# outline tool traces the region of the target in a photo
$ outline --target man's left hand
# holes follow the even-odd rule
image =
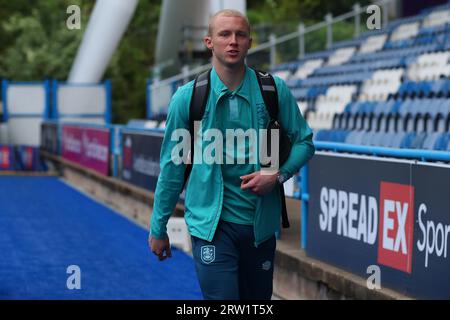
[[[278,172],[269,173],[267,172],[261,173],[261,171],[257,171],[247,175],[241,176],[241,190],[250,189],[254,193],[258,195],[264,195],[271,191],[272,189],[278,182],[277,180]]]

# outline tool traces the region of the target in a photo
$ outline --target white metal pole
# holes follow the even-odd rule
[[[110,60],[120,41],[135,11],[138,1],[136,0],[97,0],[82,41],[71,69],[68,82],[73,83],[91,83],[100,81],[108,65]]]

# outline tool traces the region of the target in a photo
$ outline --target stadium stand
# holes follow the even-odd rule
[[[297,101],[300,109],[315,132],[315,140],[397,148],[404,148],[442,150],[450,151],[450,74],[450,5],[446,5],[429,10],[425,10],[422,14],[394,21],[380,31],[363,33],[357,39],[335,43],[331,49],[308,55],[299,60],[276,66],[272,71],[286,81]]]

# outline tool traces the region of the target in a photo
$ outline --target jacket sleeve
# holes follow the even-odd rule
[[[179,88],[173,96],[169,105],[164,136],[160,154],[160,172],[157,183],[154,200],[153,211],[150,224],[150,232],[151,236],[157,239],[165,238],[167,230],[166,226],[170,217],[173,212],[183,187],[184,175],[186,164],[182,162],[178,163],[172,161],[172,152],[181,146],[181,142],[190,143],[190,139],[181,139],[174,137],[178,133],[189,132],[189,112],[190,92],[193,86],[187,85]]]
[[[278,118],[282,127],[287,133],[291,140],[292,144],[291,152],[286,162],[281,167],[279,171],[288,178],[292,177],[295,174],[311,159],[315,152],[315,148],[312,140],[313,136],[313,132],[301,114],[296,101],[289,89],[284,81],[277,77],[274,77],[278,92],[279,108]]]

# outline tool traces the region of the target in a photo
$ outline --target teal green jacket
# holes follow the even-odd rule
[[[172,151],[179,144],[180,140],[171,138],[174,130],[182,128],[189,130],[189,111],[190,101],[193,89],[193,80],[177,90],[170,102],[163,141],[160,156],[160,173],[156,189],[150,227],[150,233],[154,238],[161,239],[166,237],[166,225],[176,205],[183,187],[185,164],[177,164],[172,161]],[[220,218],[223,198],[223,178],[220,164],[194,163],[186,188],[185,201],[185,219],[191,235],[208,241],[212,241]],[[289,136],[293,144],[289,158],[280,169],[280,173],[289,178],[298,172],[314,154],[315,150],[312,140],[313,133],[302,116],[295,100],[284,81],[274,76],[278,93],[279,105],[279,112],[278,119],[283,128]],[[281,208],[281,200],[279,188],[273,188],[270,192],[258,198],[253,226],[256,246],[273,236],[280,226]],[[247,98],[251,103],[253,112],[252,127],[256,129],[266,129],[269,118],[259,87],[256,76],[251,68],[246,67],[246,72],[239,93]],[[213,68],[211,72],[211,89],[201,126],[202,132],[216,127],[215,109],[219,101],[228,91]],[[256,171],[260,170],[258,150],[255,167]],[[209,142],[203,141],[203,151]],[[259,147],[259,135],[256,135],[258,140]]]

